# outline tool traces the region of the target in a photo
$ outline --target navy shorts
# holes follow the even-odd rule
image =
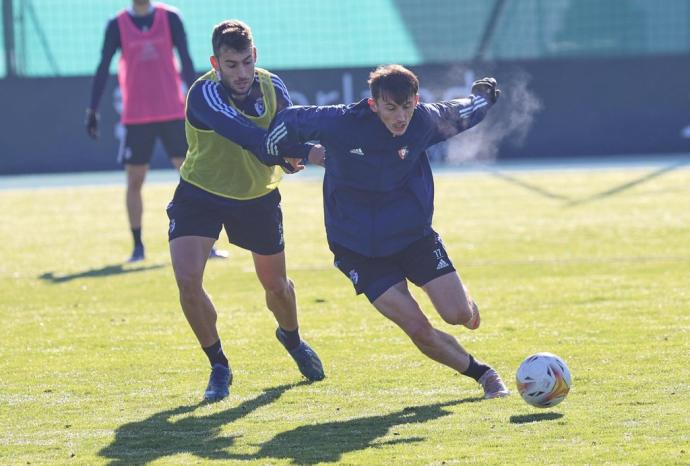
[[[357,293],[366,295],[370,302],[374,301],[392,286],[401,281],[407,279],[419,287],[436,278],[456,270],[450,260],[439,236],[435,231],[411,244],[404,249],[392,255],[381,257],[367,257],[331,242],[330,247],[334,255],[334,262],[336,267],[351,280]]]
[[[118,152],[118,161],[125,165],[145,165],[150,163],[153,155],[156,140],[160,139],[169,158],[184,158],[188,148],[185,132],[185,125],[184,120],[170,120],[172,121],[125,125],[125,133]]]
[[[238,200],[230,199],[210,193],[181,179],[173,198],[166,209],[169,220],[169,240],[185,236],[199,236],[218,239],[222,226],[226,231],[229,242],[247,250],[263,255],[274,255],[284,250],[282,215],[280,204],[281,198],[278,188],[259,198],[247,200]]]

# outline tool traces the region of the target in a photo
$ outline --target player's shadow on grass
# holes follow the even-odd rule
[[[227,449],[235,443],[235,436],[221,436],[222,427],[248,415],[258,409],[274,402],[289,389],[310,383],[305,381],[297,384],[286,384],[267,389],[257,397],[245,401],[234,407],[205,416],[194,416],[193,412],[205,403],[182,406],[155,414],[143,420],[125,424],[116,429],[115,438],[112,443],[98,452],[99,456],[111,459],[110,465],[145,464],[165,457],[183,453],[191,454],[201,458],[225,460],[232,458]],[[181,419],[172,419],[181,415]]]
[[[343,454],[354,451],[400,444],[425,441],[423,437],[406,437],[376,442],[396,426],[415,423],[422,423],[452,414],[445,407],[466,403],[481,401],[481,398],[470,398],[442,403],[410,407],[386,415],[363,417],[337,422],[321,423],[301,426],[289,431],[279,433],[259,446],[258,452],[254,454],[239,454],[230,452],[238,436],[221,436],[221,431],[224,426],[276,401],[283,393],[292,388],[310,383],[305,381],[295,385],[282,385],[265,390],[262,394],[235,407],[206,416],[194,416],[193,412],[202,404],[187,405],[157,413],[143,420],[126,424],[116,429],[115,438],[112,443],[98,452],[99,456],[111,459],[109,466],[119,466],[127,464],[145,464],[184,452],[207,460],[243,460],[248,461],[278,459],[289,459],[298,464],[313,464],[323,462],[338,462]]]
[[[384,415],[363,417],[341,421],[314,424],[301,426],[289,431],[280,433],[262,444],[257,454],[245,455],[229,455],[231,459],[252,460],[259,460],[263,463],[271,463],[271,460],[288,459],[297,464],[335,463],[341,461],[343,455],[350,452],[372,448],[378,448],[400,444],[423,442],[425,438],[416,436],[402,437],[384,441],[376,440],[389,434],[396,426],[417,423],[422,423],[450,415],[452,412],[443,408],[459,404],[482,401],[482,398],[468,398],[449,402],[410,407]],[[393,436],[400,435],[394,431]]]
[[[536,422],[552,420],[558,419],[563,417],[563,413],[547,412],[545,413],[537,413],[526,415],[515,415],[510,417],[510,422],[514,424],[522,424]]]
[[[58,275],[53,272],[47,272],[39,275],[39,279],[58,284],[81,278],[96,278],[135,273],[163,268],[165,265],[158,264],[136,267],[126,267],[121,264],[115,264],[113,265],[108,265],[104,267],[96,269],[91,269],[84,271],[71,274],[62,275]]]

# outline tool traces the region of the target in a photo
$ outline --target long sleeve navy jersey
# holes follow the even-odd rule
[[[368,257],[390,256],[430,233],[433,214],[434,185],[426,149],[477,124],[484,118],[492,104],[485,95],[471,95],[466,98],[429,104],[421,103],[417,105],[406,131],[402,136],[393,136],[365,100],[350,105],[291,107],[280,112],[274,120],[264,143],[264,151],[272,156],[286,156],[293,152],[295,146],[310,140],[317,140],[327,149],[323,190],[326,232],[329,241]]]
[[[264,105],[258,76],[255,72],[254,81],[247,97],[241,101],[232,101],[235,106],[229,104],[231,97],[221,82],[208,80],[192,87],[187,98],[186,117],[190,124],[197,129],[213,131],[250,151],[262,161],[267,160],[261,158],[263,143],[267,130],[255,124],[243,115],[258,116],[264,112]],[[291,98],[283,81],[276,75],[271,73],[270,77],[276,94],[276,104],[279,111],[292,105]],[[299,144],[292,156],[297,157],[306,157],[312,144]]]
[[[97,111],[107,81],[111,60],[121,45],[120,32],[116,16],[108,21],[105,32],[100,61],[93,80],[90,104],[89,108]],[[177,50],[180,60],[182,78],[189,89],[195,79],[195,73],[191,57],[189,53],[186,33],[180,16],[172,10],[167,12],[173,44]],[[138,29],[146,30],[151,28],[154,18],[154,9],[149,14],[142,16],[130,14],[132,20]]]

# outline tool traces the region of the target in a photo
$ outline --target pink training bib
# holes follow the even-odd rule
[[[147,31],[142,31],[137,28],[126,10],[119,13],[117,17],[121,40],[121,55],[119,64],[118,77],[122,96],[123,108],[121,119],[123,124],[138,124],[172,120],[184,118],[184,97],[181,86],[181,81],[175,60],[167,10],[163,5],[156,3],[152,27]]]

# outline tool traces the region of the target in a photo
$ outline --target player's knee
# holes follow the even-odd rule
[[[468,302],[461,302],[451,308],[446,310],[440,313],[444,321],[449,324],[454,325],[462,325],[468,323],[471,319],[473,315],[472,310]]]
[[[127,181],[127,185],[126,187],[128,192],[137,192],[141,191],[145,180],[145,177],[141,176],[143,177],[128,177]]]
[[[288,295],[294,293],[294,285],[292,281],[286,277],[277,276],[263,282],[263,286],[266,292],[271,294],[278,295]]]
[[[143,180],[141,181],[137,181],[128,183],[127,186],[127,191],[130,193],[137,193],[141,191],[143,187]]]
[[[192,299],[203,294],[202,280],[194,274],[183,274],[176,274],[176,279],[181,299]]]

